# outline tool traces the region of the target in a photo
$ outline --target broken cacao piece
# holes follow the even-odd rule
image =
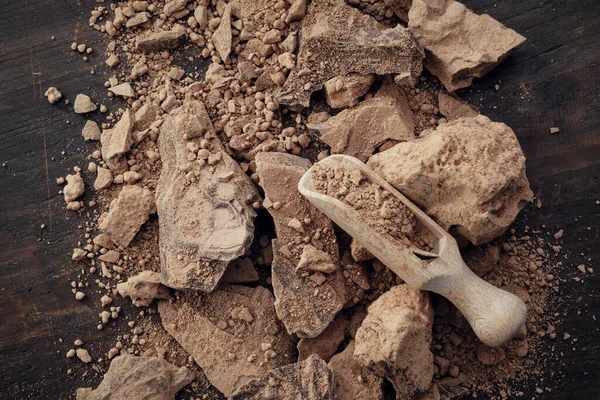
[[[474,244],[486,243],[503,233],[514,220],[520,211],[531,199],[532,195],[525,173],[525,158],[514,132],[503,123],[493,122],[487,117],[480,115],[474,118],[460,118],[421,133],[418,140],[399,144],[370,158],[368,165],[436,221],[440,225],[454,234],[465,237]]]
[[[365,75],[352,73],[346,76],[335,77],[324,83],[324,90],[327,103],[330,107],[340,109],[354,106],[358,103],[360,98],[368,92],[374,82],[375,78],[373,74],[369,74]]]
[[[102,146],[102,157],[111,170],[118,172],[125,172],[122,170],[127,168],[127,164],[123,162],[122,157],[124,155],[130,150],[132,142],[131,133],[132,132],[133,124],[130,111],[126,110],[117,124],[111,129],[107,129],[103,131],[100,139]]]
[[[304,338],[300,340],[297,346],[298,348],[298,360],[302,361],[306,359],[312,354],[316,354],[323,360],[328,361],[336,352],[338,347],[344,339],[347,322],[341,314],[338,314],[334,320],[329,325],[320,335],[314,338]]]
[[[259,379],[271,369],[291,363],[292,339],[281,326],[276,316],[271,292],[263,287],[250,288],[243,286],[221,285],[211,293],[196,297],[193,293],[182,294],[175,302],[160,301],[158,308],[164,329],[185,349],[190,353],[196,362],[203,370],[211,384],[228,397],[235,391],[253,379]]]
[[[448,121],[451,121],[463,117],[475,117],[479,115],[479,111],[465,101],[454,94],[451,94],[441,91],[438,95],[438,104],[440,113],[445,116]]]
[[[383,379],[366,368],[357,363],[353,356],[355,347],[355,343],[352,339],[346,348],[341,352],[333,356],[327,365],[333,370],[335,377],[335,398],[347,400],[384,400],[383,385]]]
[[[220,23],[218,27],[211,38],[211,41],[214,45],[222,60],[227,60],[232,49],[232,41],[231,18],[231,4],[227,4]]]
[[[268,400],[291,399],[309,399],[330,400],[334,400],[334,374],[324,361],[320,359],[314,354],[304,361],[289,365],[269,371],[266,375],[259,379],[251,381],[236,391],[231,398],[231,400]]]
[[[45,98],[46,96],[50,104],[53,104],[59,101],[62,97],[62,93],[55,87],[49,87],[45,93]]]
[[[195,289],[210,292],[216,287],[231,262],[245,253],[253,240],[255,211],[252,206],[259,196],[254,186],[236,162],[225,151],[201,102],[190,102],[172,112],[165,120],[161,128],[161,135],[158,141],[163,166],[156,192],[160,231],[160,254],[164,284],[175,289]]]
[[[302,27],[296,65],[279,93],[278,102],[299,109],[309,106],[310,94],[322,88],[326,81],[334,77],[347,75],[351,73],[384,75],[394,73],[404,75],[414,80],[421,74],[422,69],[423,49],[408,30],[399,25],[394,28],[381,30],[375,19],[348,5],[342,0],[313,0],[307,8],[306,14],[302,21]]]
[[[408,22],[408,14],[412,4],[412,0],[384,0],[385,5],[390,9],[404,22]]]
[[[451,91],[470,86],[473,79],[482,77],[511,54],[513,50],[524,42],[525,38],[513,30],[508,28],[487,14],[477,15],[460,3],[453,0],[413,0],[408,16],[408,27],[426,51],[425,67],[439,78],[447,90]]]
[[[392,287],[369,306],[367,315],[356,334],[354,356],[357,362],[382,377],[386,377],[393,384],[399,399],[409,399],[419,391],[426,390],[430,385],[433,375],[433,356],[429,348],[432,338],[433,310],[427,293],[412,288],[405,284]]]
[[[126,353],[113,359],[108,370],[99,386],[95,389],[87,388],[77,389],[76,400],[110,400],[133,399],[173,400],[177,392],[193,381],[195,377],[194,373],[185,367],[179,368],[158,357],[134,356]]]
[[[84,182],[80,174],[70,174],[66,176],[66,181],[67,183],[63,189],[63,195],[64,199],[67,204],[75,200],[83,194],[85,190]]]
[[[141,36],[136,39],[136,49],[146,53],[168,49],[175,49],[184,43],[187,38],[184,28],[178,27],[168,31],[151,32],[144,36]]]
[[[101,217],[99,226],[101,231],[109,236],[113,242],[122,247],[127,247],[133,239],[141,227],[147,220],[150,214],[156,213],[156,208],[154,196],[150,190],[137,186],[126,186],[120,192],[118,198],[111,202],[108,212]]]
[[[90,98],[90,97],[84,94],[77,94],[74,104],[74,112],[78,114],[83,114],[91,112],[97,109],[96,103],[95,105]]]
[[[289,154],[277,153],[259,153],[256,157],[257,172],[266,196],[275,205],[268,210],[273,217],[278,240],[272,241],[273,247],[272,277],[277,314],[290,334],[296,334],[300,337],[314,338],[324,331],[345,302],[344,278],[339,267],[339,258],[337,241],[331,220],[301,196],[297,188],[298,183],[303,174],[310,168],[310,162],[306,159]],[[329,258],[323,262],[324,272],[314,271],[318,268],[314,257],[308,257],[320,250],[319,257],[326,258],[322,253],[326,254]],[[296,270],[302,259],[306,246],[310,246],[304,256],[305,273],[297,274]]]
[[[100,128],[96,122],[91,120],[88,120],[84,126],[82,130],[82,135],[85,141],[94,140],[100,140],[101,134]]]
[[[388,83],[379,90],[376,96],[361,102],[354,107],[344,110],[335,116],[322,123],[308,123],[308,127],[319,131],[321,140],[330,146],[333,153],[350,155],[359,159],[364,162],[372,155],[379,146],[388,141],[395,143],[414,140],[414,125],[406,97],[402,91],[393,83]]]
[[[157,299],[167,299],[171,297],[171,292],[168,287],[161,284],[161,274],[153,271],[143,271],[140,273],[131,277],[125,282],[117,284],[117,290],[121,296],[131,298],[132,302],[136,307],[149,306],[151,302]]]

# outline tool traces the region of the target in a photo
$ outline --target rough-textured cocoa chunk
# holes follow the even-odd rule
[[[108,212],[101,217],[100,230],[109,236],[112,241],[122,247],[127,247],[133,239],[141,227],[147,220],[150,214],[156,213],[156,208],[154,196],[150,190],[137,186],[126,186],[120,192],[118,198],[112,201]]]
[[[344,76],[351,73],[384,75],[392,73],[401,74],[414,80],[419,76],[422,70],[423,49],[408,30],[399,25],[394,28],[380,30],[377,21],[371,17],[348,5],[342,0],[312,0],[303,19],[296,65],[279,93],[279,103],[299,108],[308,107],[311,93],[322,88],[326,81],[337,76]]]
[[[88,120],[84,126],[82,130],[82,134],[83,138],[87,141],[92,140],[100,140],[101,134],[100,128],[96,122],[91,120]]]
[[[137,38],[136,41],[136,49],[143,52],[161,51],[167,49],[175,49],[185,42],[187,36],[183,28],[175,28],[168,31],[153,32]]]
[[[216,134],[204,107],[199,101],[185,104],[170,114],[163,123],[158,144],[163,165],[156,195],[160,229],[160,253],[164,285],[178,289],[195,289],[205,291],[212,291],[221,279],[229,263],[246,252],[252,241],[254,234],[253,223],[256,213],[251,204],[259,198],[255,187],[236,162],[225,151]]]
[[[384,0],[385,5],[389,8],[404,22],[408,22],[408,14],[412,4],[412,0]]]
[[[152,271],[143,271],[140,273],[131,277],[125,282],[117,284],[117,290],[121,296],[131,298],[133,304],[138,307],[147,306],[156,299],[167,299],[171,297],[171,293],[168,287],[161,284],[161,277],[160,273]]]
[[[256,155],[257,171],[266,196],[273,205],[268,209],[274,220],[278,240],[273,240],[273,252],[272,275],[274,293],[276,298],[275,306],[279,317],[290,334],[311,338],[317,336],[325,329],[345,303],[345,292],[344,279],[339,266],[338,246],[332,223],[324,214],[302,197],[297,188],[300,179],[310,166],[310,162],[306,159],[284,153],[260,153]],[[327,254],[331,260],[325,264],[337,266],[336,270],[326,269],[329,273],[304,269],[296,270],[306,246],[310,246]]]
[[[322,140],[330,146],[333,153],[344,154],[353,156],[365,162],[379,146],[388,141],[395,143],[412,140],[414,139],[414,124],[411,118],[411,112],[404,94],[395,84],[391,83],[383,86],[375,96],[360,103],[354,107],[345,110],[324,122],[308,124],[309,128],[319,130]]]
[[[340,313],[320,335],[314,338],[304,338],[299,341],[298,346],[298,360],[302,361],[306,359],[312,354],[316,354],[323,360],[328,361],[335,352],[344,339],[347,322],[341,314]]]
[[[231,14],[231,4],[228,4],[225,8],[221,21],[217,29],[211,38],[211,41],[214,45],[222,60],[226,60],[231,52],[232,46]]]
[[[361,97],[365,95],[369,90],[374,81],[374,75],[370,74],[365,75],[352,73],[346,76],[335,77],[325,82],[324,89],[327,103],[333,108],[347,108],[356,105]]]
[[[446,93],[442,91],[438,95],[438,102],[440,113],[445,116],[448,121],[451,121],[463,117],[474,117],[480,114],[477,109],[455,95]]]
[[[108,370],[99,386],[93,390],[89,388],[81,388],[77,390],[77,400],[111,400],[136,399],[173,400],[177,392],[194,380],[194,373],[185,367],[179,368],[158,357],[133,356],[126,353],[113,359]]]
[[[317,356],[313,355],[306,360],[295,364],[288,365],[271,371],[261,378],[250,382],[241,388],[232,396],[231,400],[269,400],[292,399],[305,399],[334,400],[334,374],[324,361],[320,359]]]
[[[433,356],[430,351],[432,336],[433,312],[427,293],[412,288],[407,285],[399,285],[393,287],[369,306],[367,315],[356,334],[354,356],[358,363],[370,369],[380,376],[385,377],[393,383],[398,399],[409,399],[416,393],[427,389],[430,385],[433,375]]]
[[[333,356],[327,365],[333,370],[335,377],[335,398],[347,400],[383,400],[384,396],[382,387],[383,383],[383,379],[357,363],[353,356],[355,345],[354,339],[348,345],[344,351]]]
[[[126,110],[117,124],[111,129],[104,130],[101,135],[102,153],[102,157],[107,163],[111,160],[123,155],[129,151],[132,143],[131,134],[133,127],[133,121],[129,110]]]
[[[465,237],[474,244],[483,244],[502,234],[514,220],[518,213],[533,196],[525,172],[525,158],[514,132],[506,124],[494,122],[484,116],[480,115],[474,118],[461,118],[439,126],[436,130],[425,130],[417,140],[399,144],[370,158],[368,165],[435,220],[438,224],[454,233]]]
[[[191,293],[184,294],[176,302],[160,301],[158,307],[163,326],[192,356],[214,386],[228,397],[235,391],[251,380],[260,378],[271,369],[290,363],[293,348],[292,339],[278,323],[273,304],[273,297],[269,290],[262,287],[251,288],[242,286],[220,285],[218,289],[209,294],[197,296]]]
[[[413,0],[408,16],[408,27],[426,51],[425,67],[440,79],[448,91],[452,91],[469,86],[475,78],[482,77],[508,56],[512,50],[523,43],[525,38],[513,30],[506,27],[496,20],[486,14],[478,15],[469,10],[462,4],[453,0]]]

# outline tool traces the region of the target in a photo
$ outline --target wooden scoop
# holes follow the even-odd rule
[[[377,174],[356,158],[344,155],[334,155],[324,159],[308,170],[299,181],[298,188],[301,194],[408,284],[416,288],[432,291],[442,295],[452,302],[466,318],[475,333],[483,343],[494,347],[503,344],[513,336],[525,322],[527,313],[526,305],[517,296],[491,285],[474,274],[464,263],[455,239],[422,211]],[[316,191],[313,184],[313,173],[316,165],[333,168],[341,168],[349,171],[358,170],[372,182],[378,184],[394,196],[413,212],[422,228],[429,230],[434,238],[434,248],[431,253],[412,248],[402,248],[397,246],[388,235],[379,233],[367,224],[362,222],[356,210],[339,200]]]

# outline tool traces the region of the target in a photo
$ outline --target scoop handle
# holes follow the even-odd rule
[[[479,277],[470,270],[461,259],[463,267],[461,273],[437,277],[425,284],[422,289],[433,291],[447,298],[456,306],[467,320],[475,333],[482,342],[489,346],[494,347],[500,346],[512,338],[526,321],[527,308],[524,302],[515,295],[492,285]]]

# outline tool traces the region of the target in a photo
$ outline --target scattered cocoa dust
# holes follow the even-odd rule
[[[434,295],[435,313],[433,343],[436,365],[436,378],[442,394],[459,393],[506,397],[525,397],[523,382],[534,382],[541,387],[547,386],[539,381],[546,372],[543,366],[549,354],[545,354],[548,345],[540,340],[544,337],[556,338],[558,334],[555,327],[560,319],[559,313],[549,313],[548,309],[559,289],[559,280],[555,277],[560,274],[563,264],[559,257],[560,247],[546,229],[534,230],[526,226],[519,237],[514,229],[487,247],[471,246],[462,251],[465,262],[489,282],[520,297],[528,306],[528,317],[525,325],[509,343],[497,349],[492,349],[480,343],[458,311],[441,296]],[[469,390],[457,389],[458,384]]]

